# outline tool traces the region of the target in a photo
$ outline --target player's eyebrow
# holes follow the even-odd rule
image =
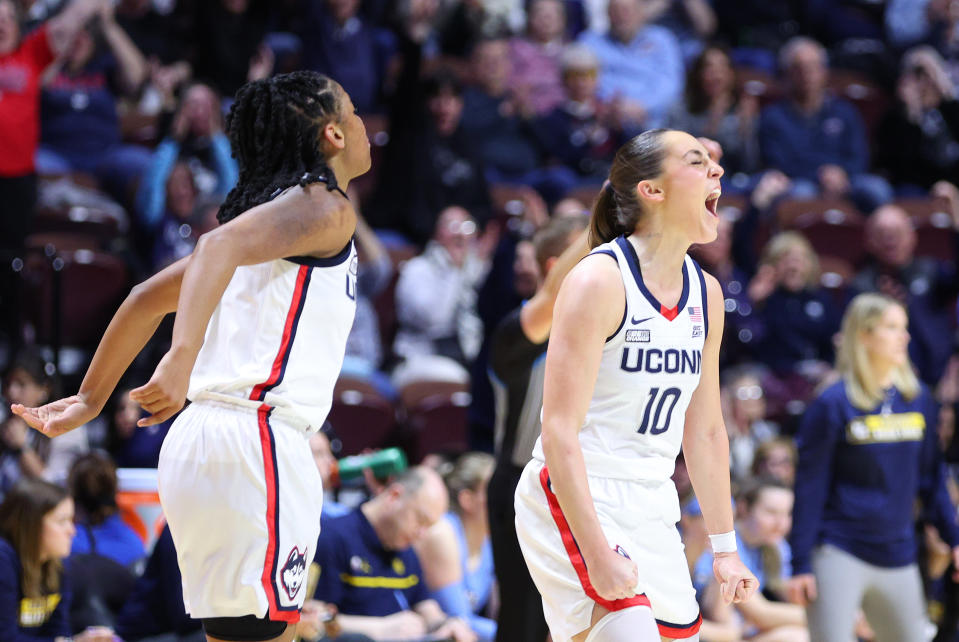
[[[695,154],[699,156],[701,158],[705,158],[705,156],[701,150],[696,149],[692,149],[688,151],[683,155],[683,158],[685,158],[691,154]]]

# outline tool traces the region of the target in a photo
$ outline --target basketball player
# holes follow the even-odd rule
[[[162,422],[181,409],[187,397],[193,402],[175,421],[161,449],[158,479],[160,499],[177,549],[187,612],[202,621],[209,640],[291,640],[306,591],[303,585],[319,533],[322,485],[306,439],[325,422],[354,314],[356,257],[352,239],[357,215],[341,189],[371,166],[369,146],[364,126],[343,89],[329,78],[310,72],[296,72],[246,84],[238,93],[226,124],[240,171],[239,180],[218,213],[221,226],[200,238],[194,253],[134,288],[109,325],[77,395],[39,408],[13,407],[13,411],[48,436],[60,435],[98,415],[121,375],[167,313],[176,311],[172,345],[148,383],[130,394],[151,415],[138,422],[142,427]]]
[[[657,642],[662,639],[697,639],[701,620],[676,524],[680,516],[677,492],[670,478],[681,445],[715,551],[714,570],[727,602],[745,600],[756,590],[756,580],[737,557],[730,501],[728,443],[720,409],[718,363],[724,308],[720,285],[685,254],[690,244],[711,242],[717,234],[717,202],[722,172],[700,141],[680,131],[651,130],[631,140],[616,153],[608,182],[594,208],[590,226],[592,252],[567,275],[557,299],[546,362],[542,434],[517,486],[516,529],[525,559],[543,599],[545,615],[555,642]]]

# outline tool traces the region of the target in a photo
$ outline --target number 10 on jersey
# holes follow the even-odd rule
[[[658,387],[650,388],[641,424],[636,432],[640,434],[658,435],[668,430],[672,413],[681,393],[681,389],[673,387],[663,390],[661,394]],[[668,410],[663,411],[668,401]]]

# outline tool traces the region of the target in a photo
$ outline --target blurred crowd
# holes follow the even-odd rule
[[[546,266],[532,238],[552,221],[587,215],[619,144],[649,128],[678,128],[719,143],[724,174],[718,239],[690,252],[723,286],[726,316],[721,375],[741,545],[762,585],[764,600],[729,612],[715,596],[702,521],[681,458],[676,472],[689,564],[704,606],[703,640],[809,640],[803,609],[785,601],[798,433],[811,402],[836,378],[839,327],[850,299],[874,291],[899,302],[908,313],[911,363],[939,413],[933,425],[954,505],[959,498],[957,299],[959,292],[959,2],[949,0],[295,0],[0,0],[0,360],[3,401],[34,406],[73,392],[115,307],[134,283],[189,253],[238,177],[223,124],[234,94],[244,82],[295,69],[317,70],[342,83],[368,127],[374,168],[348,189],[361,218],[355,235],[360,259],[356,319],[319,460],[387,446],[403,447],[418,472],[342,489],[330,478],[328,504],[371,526],[374,540],[388,551],[426,546],[431,560],[464,558],[465,568],[423,568],[426,587],[390,611],[354,614],[385,620],[351,629],[375,639],[424,636],[437,612],[462,616],[479,639],[495,638],[495,574],[484,547],[485,491],[498,441],[496,405],[489,375],[493,330],[544,283]],[[30,430],[19,418],[0,413],[0,533],[14,549],[23,536],[5,518],[13,510],[62,511],[69,496],[77,507],[71,547],[50,543],[45,559],[64,559],[74,605],[57,626],[96,641],[106,625],[128,640],[196,632],[173,588],[179,581],[168,531],[150,552],[117,515],[117,468],[154,468],[168,424],[136,429],[140,411],[126,393],[147,379],[168,344],[170,327],[164,323],[98,420],[54,441]],[[959,608],[945,537],[920,516],[915,519],[930,634],[917,639],[956,640]],[[434,501],[439,527],[396,545],[382,535],[407,518],[411,495],[428,490],[434,468],[453,486]],[[318,602],[305,611],[303,638],[319,638],[332,603],[344,614],[367,597],[313,582]],[[34,563],[35,600],[51,592],[45,566]],[[859,619],[857,636],[873,640],[868,619]],[[15,624],[1,607],[0,639]],[[115,581],[95,569],[105,556]],[[349,512],[370,495],[373,509]],[[320,555],[337,556],[322,539]]]

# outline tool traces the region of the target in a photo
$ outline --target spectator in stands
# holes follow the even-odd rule
[[[314,598],[336,607],[339,613],[337,620],[344,631],[362,633],[376,640],[418,639],[430,632],[436,636],[451,638],[457,642],[471,642],[476,639],[466,622],[456,617],[448,617],[429,595],[420,565],[412,546],[441,518],[448,508],[448,494],[440,476],[431,469],[416,466],[403,473],[382,492],[352,512],[342,516],[324,519],[315,559],[321,569]]]
[[[88,438],[85,426],[76,430],[79,434],[63,442],[59,439],[53,440],[30,428],[17,415],[9,415],[0,426],[0,438],[4,451],[0,458],[0,493],[4,492],[21,477],[41,477],[49,481],[62,484],[66,482],[68,473],[75,459],[89,450]],[[31,406],[42,405],[55,396],[55,379],[48,372],[47,367],[51,368],[37,348],[23,348],[11,362],[4,377],[3,396],[8,404],[19,403]]]
[[[566,96],[561,78],[560,57],[564,48],[566,25],[566,8],[563,0],[534,0],[528,3],[527,32],[525,36],[515,37],[510,42],[511,73],[508,83],[511,92],[526,101],[533,114],[540,116],[547,114],[563,102]]]
[[[816,365],[816,373],[820,374],[833,359],[833,336],[838,328],[838,316],[833,302],[819,284],[819,268],[818,257],[809,242],[799,232],[787,231],[775,235],[765,247],[758,272],[748,286],[748,294],[758,308],[763,324],[763,336],[757,351],[758,357],[780,377],[795,372],[800,362],[810,362],[809,367]]]
[[[69,487],[75,503],[77,515],[75,522],[78,528],[73,540],[71,554],[81,554],[95,552],[113,560],[125,567],[131,568],[146,556],[142,539],[120,518],[116,498],[118,480],[115,463],[106,455],[94,452],[82,456],[74,463],[69,476]]]
[[[150,0],[116,0],[116,20],[146,58],[164,66],[184,62],[184,53],[191,43],[187,42],[189,16],[180,2],[157,3]]]
[[[152,252],[152,271],[157,271],[190,254],[195,247],[201,233],[205,231],[203,218],[207,217],[209,208],[214,209],[213,218],[222,198],[208,200],[201,197],[194,175],[187,162],[177,162],[166,179],[165,210],[158,228],[154,233]]]
[[[851,300],[843,320],[837,364],[841,379],[827,388],[806,410],[797,437],[799,457],[796,478],[796,502],[790,542],[793,556],[793,576],[787,587],[791,601],[807,606],[811,640],[845,642],[851,638],[860,606],[873,629],[882,632],[880,639],[912,641],[927,623],[921,578],[916,560],[916,499],[922,499],[925,514],[952,549],[952,560],[959,560],[959,528],[947,487],[947,474],[940,455],[937,436],[938,411],[930,392],[915,377],[908,356],[907,311],[896,301],[883,295],[863,294]]]
[[[390,113],[390,138],[378,176],[379,183],[369,220],[374,227],[385,227],[399,231],[415,244],[425,244],[432,235],[438,213],[450,205],[459,205],[467,209],[483,226],[491,216],[491,203],[482,162],[471,138],[461,126],[463,109],[462,84],[449,70],[440,69],[421,80],[422,44],[429,32],[412,19],[405,25],[401,45],[402,70]]]
[[[37,171],[41,174],[66,174],[79,171],[94,176],[101,187],[120,203],[130,203],[137,182],[149,163],[150,153],[145,147],[122,143],[118,112],[118,102],[121,98],[134,96],[146,79],[148,70],[143,56],[116,21],[113,12],[113,3],[107,2],[102,5],[93,23],[77,33],[57,72],[44,82],[41,100],[41,142],[37,156]]]
[[[508,642],[517,639],[541,642],[548,632],[542,608],[542,599],[531,578],[520,549],[515,530],[514,494],[524,466],[532,456],[532,448],[541,430],[540,412],[545,358],[555,299],[565,275],[588,251],[585,216],[552,218],[554,219],[534,236],[532,246],[535,269],[534,292],[524,304],[516,308],[498,324],[491,341],[489,378],[495,382],[497,397],[495,448],[496,464],[488,489],[489,521],[495,568],[500,590],[500,604],[497,629],[497,641]]]
[[[75,524],[78,530],[74,536],[67,570],[68,580],[72,590],[72,601],[69,617],[72,627],[76,629],[99,625],[113,627],[133,587],[140,564],[145,556],[143,541],[119,516],[116,498],[117,486],[116,467],[107,455],[95,452],[80,457],[71,469],[68,485],[76,507]]]
[[[785,437],[777,437],[767,441],[760,443],[753,458],[752,475],[756,478],[769,478],[774,479],[791,488],[794,484],[797,459],[796,447],[792,439]]]
[[[745,367],[725,371],[722,392],[726,397],[724,418],[729,438],[731,476],[734,481],[743,481],[749,477],[755,454],[761,444],[774,438],[778,432],[778,426],[766,420],[766,405],[760,377],[756,370]]]
[[[668,111],[681,96],[684,80],[684,67],[680,46],[674,35],[664,27],[648,24],[644,3],[640,0],[610,0],[608,5],[609,29],[608,33],[584,32],[580,37],[580,41],[595,52],[600,61],[599,94],[603,100],[611,103],[617,119],[630,125],[630,135],[647,128],[663,126]]]
[[[922,380],[933,386],[943,374],[950,353],[942,347],[948,343],[952,326],[950,305],[959,290],[954,262],[942,263],[930,257],[915,257],[916,233],[908,214],[899,206],[887,205],[877,209],[867,221],[865,231],[865,245],[868,255],[867,262],[853,280],[852,287],[856,292],[878,292],[894,298],[910,312],[910,330],[914,340],[910,344],[910,356]],[[959,247],[959,214],[953,213],[953,237]]]
[[[132,388],[126,385],[119,385],[110,402],[111,410],[109,418],[109,431],[108,450],[120,467],[129,468],[157,468],[159,453],[163,440],[171,425],[170,421],[146,427],[137,427],[137,421],[144,416],[140,406],[130,398],[129,394]]]
[[[609,165],[616,150],[626,140],[622,123],[616,121],[610,106],[599,99],[597,92],[598,60],[591,50],[580,44],[573,44],[564,50],[561,57],[562,75],[567,98],[547,114],[531,121],[532,133],[546,154],[577,173],[576,185],[593,184],[598,188],[608,174]]]
[[[898,192],[904,196],[925,195],[937,180],[948,180],[954,184],[959,183],[959,106],[954,85],[941,57],[932,47],[922,46],[909,50],[903,58],[898,83],[898,104],[884,119],[879,130],[879,165],[887,171]]]
[[[691,252],[702,268],[717,278],[722,288],[726,305],[725,340],[721,349],[721,364],[725,365],[736,362],[753,355],[753,341],[757,339],[761,321],[747,292],[749,277],[746,272],[736,265],[732,258],[733,223],[721,210],[716,239],[709,244],[697,246]]]
[[[36,198],[35,158],[40,132],[39,104],[41,75],[53,61],[67,52],[76,34],[95,12],[101,11],[107,0],[75,0],[62,12],[23,38],[24,15],[17,0],[0,0],[0,140],[4,141],[0,151],[0,202],[4,203],[4,214],[0,218],[0,250],[20,250],[32,226],[33,210]],[[0,292],[4,308],[9,309],[16,304],[10,298],[10,289],[4,284]]]
[[[496,578],[494,571],[487,510],[487,487],[495,459],[487,453],[471,452],[458,456],[450,471],[443,476],[450,498],[450,510],[413,546],[423,568],[425,582],[443,611],[466,620],[481,642],[492,642],[496,635],[496,621],[484,615],[491,598]]]
[[[759,130],[760,151],[765,164],[786,174],[793,180],[789,195],[795,198],[812,198],[819,195],[852,198],[861,209],[868,211],[892,199],[892,189],[883,178],[869,173],[869,149],[862,117],[852,104],[827,92],[829,70],[826,51],[822,45],[807,37],[794,37],[780,51],[780,66],[787,78],[787,97],[763,109],[760,115]]]
[[[479,239],[476,223],[464,208],[453,206],[445,209],[439,216],[433,239],[420,255],[408,261],[400,272],[395,294],[397,320],[399,325],[393,348],[395,355],[404,360],[394,372],[394,383],[399,388],[411,381],[419,379],[446,379],[464,382],[469,380],[465,367],[477,355],[482,339],[482,324],[476,313],[476,288],[486,274],[489,264],[490,238]]]
[[[73,522],[74,508],[73,501],[62,487],[38,480],[23,480],[8,493],[0,507],[0,640],[15,642],[110,642],[114,640],[113,632],[102,627],[89,628],[73,636],[69,617],[71,591],[65,580],[62,562],[70,553],[70,548],[75,529]]]
[[[471,54],[470,69],[475,82],[466,88],[463,95],[464,106],[462,120],[463,129],[477,142],[484,163],[487,180],[495,184],[527,185],[536,189],[548,203],[555,202],[577,183],[574,173],[562,166],[543,166],[542,152],[533,135],[529,122],[534,114],[529,94],[511,91],[509,85],[512,63],[510,57],[509,41],[503,38],[488,38],[477,43]]]
[[[137,207],[140,221],[145,231],[153,233],[160,225],[171,206],[167,199],[169,188],[168,182],[178,161],[185,163],[190,175],[190,181],[197,196],[202,196],[204,200],[221,200],[236,183],[238,172],[237,164],[231,154],[229,141],[224,132],[219,98],[210,86],[198,83],[186,87],[173,117],[169,131],[154,151],[151,161],[142,179],[137,196]]]
[[[736,497],[738,518],[736,525],[737,548],[743,562],[758,579],[760,588],[750,599],[732,606],[724,603],[712,571],[713,555],[707,548],[699,559],[693,572],[694,582],[705,617],[720,622],[729,622],[734,607],[745,621],[748,638],[786,642],[808,642],[811,638],[806,626],[806,615],[801,607],[771,599],[767,596],[777,597],[783,594],[785,582],[791,575],[791,556],[786,537],[790,529],[794,497],[792,489],[778,481],[767,479],[751,481]]]
[[[378,28],[360,13],[360,0],[311,0],[305,4],[301,28],[303,67],[329,76],[340,83],[351,98],[358,111],[363,114],[381,111],[383,98],[381,94],[386,74],[386,67],[395,49],[395,39],[392,33]]]
[[[723,182],[728,184],[735,174],[742,173],[749,174],[758,170],[759,150],[757,132],[758,101],[755,97],[740,91],[732,62],[726,49],[713,44],[704,50],[693,61],[687,73],[684,99],[675,106],[668,116],[669,127],[685,131],[697,137],[706,137],[719,142],[723,151],[723,166],[728,178]],[[732,181],[732,186],[742,192],[744,187],[740,179]]]
[[[229,103],[238,89],[246,82],[266,78],[272,73],[274,60],[272,53],[264,42],[267,25],[268,6],[263,0],[210,0],[194,3],[192,43],[193,49],[192,59],[194,76],[205,80]]]

